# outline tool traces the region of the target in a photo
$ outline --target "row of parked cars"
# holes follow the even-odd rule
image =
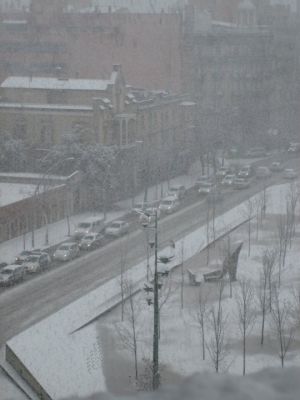
[[[234,168],[229,168],[221,167],[216,173],[215,177],[203,176],[198,179],[195,184],[195,187],[200,195],[205,195],[218,192],[222,188],[245,189],[250,187],[251,183],[254,178],[259,179],[266,179],[270,177],[273,172],[281,172],[283,178],[292,180],[297,178],[297,174],[294,169],[288,168],[286,170],[280,162],[274,161],[270,167],[264,166],[259,166],[256,168],[249,164],[241,167],[237,170]]]
[[[116,220],[106,225],[104,218],[92,217],[78,223],[74,233],[72,242],[64,242],[57,248],[53,255],[53,259],[56,261],[69,261],[79,256],[80,251],[84,251],[93,250],[100,247],[104,242],[106,238],[117,238],[129,232],[129,223],[123,220]]]
[[[49,253],[39,249],[29,250],[25,250],[16,256],[14,263],[9,265],[6,263],[0,263],[0,286],[11,286],[19,282],[24,280],[25,276],[41,272],[54,265],[54,262],[63,262],[72,260],[78,257],[81,251],[96,249],[102,245],[106,237],[118,237],[128,232],[129,228],[129,224],[125,221],[121,220],[113,221],[107,227],[103,218],[91,217],[79,223],[70,242],[63,242],[58,246],[51,257]]]
[[[24,279],[25,275],[40,272],[50,267],[52,261],[50,255],[46,252],[45,252],[38,249],[30,251],[24,250],[15,258],[14,264],[7,265],[5,262],[0,265],[0,286],[10,286]]]
[[[159,219],[162,214],[170,214],[176,211],[179,207],[186,195],[186,189],[184,185],[171,185],[166,194],[161,200],[157,200],[144,202],[139,202],[135,204],[132,210],[134,213],[139,215],[139,219],[142,224],[146,224],[154,222],[155,218]]]

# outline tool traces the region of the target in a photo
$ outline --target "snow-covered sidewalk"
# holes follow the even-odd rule
[[[88,324],[106,311],[121,302],[120,283],[119,278],[114,278],[100,287],[10,340],[8,344],[20,360],[39,382],[52,398],[58,399],[74,395],[87,396],[93,393],[106,390],[106,386],[102,363],[103,353],[101,346],[101,341],[93,324]],[[245,218],[244,209],[246,204],[242,204],[216,218],[215,223],[217,236],[221,236],[226,231],[241,223]],[[206,246],[206,227],[201,227],[184,237],[184,260],[188,260]],[[277,199],[273,202],[269,201],[270,211],[274,212],[283,209],[284,193],[284,187],[279,186],[268,189],[268,195],[270,199]],[[132,268],[127,274],[127,279],[131,281],[136,288],[145,282],[146,268],[145,260]],[[170,267],[177,265],[182,258],[181,245],[183,240],[179,240],[175,245],[175,257]],[[160,254],[164,254],[170,249],[163,249]],[[149,264],[153,266],[152,257]]]
[[[30,231],[26,235],[17,237],[0,244],[0,262],[12,263],[14,260],[16,255],[25,249],[32,249],[32,235]],[[48,247],[54,246],[68,239],[68,227],[67,220],[65,219],[48,225]],[[192,187],[195,181],[200,174],[200,165],[197,163],[192,167],[187,175],[183,175],[175,178],[170,181],[169,184],[180,184],[188,188]],[[132,207],[132,197],[116,203],[117,210],[112,210],[107,213],[106,220],[108,222],[121,218],[129,212]],[[160,184],[148,188],[148,200],[160,199],[161,192],[165,195],[168,190],[168,182],[165,181]],[[84,219],[91,216],[95,216],[104,217],[101,213],[86,212],[80,214],[74,215],[69,218],[70,226],[70,233],[74,232],[76,224]],[[45,248],[46,228],[45,226],[34,231],[34,247],[41,249]],[[142,202],[144,195],[143,191],[135,196],[134,201],[137,202]]]

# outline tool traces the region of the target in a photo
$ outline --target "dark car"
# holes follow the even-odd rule
[[[250,184],[249,180],[248,180],[244,178],[236,178],[233,183],[233,188],[236,189],[245,189],[249,187],[250,185]]]
[[[273,172],[278,172],[283,171],[283,167],[281,163],[279,162],[272,162],[271,167],[270,165],[270,170]]]
[[[25,261],[23,263],[24,269],[25,267],[25,272],[30,274],[33,273],[39,272],[49,267],[51,263],[51,259],[49,255],[49,254],[41,252],[40,253],[36,252],[38,253],[33,253],[27,257]]]

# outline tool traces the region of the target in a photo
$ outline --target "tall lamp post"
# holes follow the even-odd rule
[[[148,222],[142,223],[145,229],[154,229],[154,241],[148,242],[152,248],[154,245],[154,272],[153,289],[148,287],[144,290],[153,291],[153,348],[152,371],[152,386],[153,390],[157,390],[160,384],[159,363],[159,341],[160,319],[159,296],[159,289],[162,287],[158,279],[160,275],[167,274],[158,272],[158,261],[166,265],[174,256],[169,257],[163,256],[158,258],[158,219],[157,210],[156,208],[153,216],[145,212],[144,214],[148,217]],[[154,217],[154,227],[150,225],[151,217],[155,216]],[[147,304],[152,305],[151,301]]]

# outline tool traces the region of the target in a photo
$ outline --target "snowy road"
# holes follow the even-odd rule
[[[88,292],[97,287],[109,279],[119,274],[122,255],[126,255],[126,268],[133,266],[145,257],[145,234],[140,229],[130,234],[127,238],[119,239],[96,251],[90,253],[72,262],[62,266],[10,290],[3,292],[0,297],[0,314],[1,318],[0,333],[0,346],[4,344],[8,339]],[[177,239],[192,231],[205,222],[206,214],[205,203],[201,200],[160,221],[159,226],[159,242],[163,247],[170,239]],[[262,188],[262,182],[257,182],[248,189],[241,191],[235,191],[227,195],[217,211],[220,214],[241,202]],[[280,180],[278,175],[274,175],[269,183],[274,183]],[[299,160],[294,159],[289,161],[289,165],[299,165]]]

